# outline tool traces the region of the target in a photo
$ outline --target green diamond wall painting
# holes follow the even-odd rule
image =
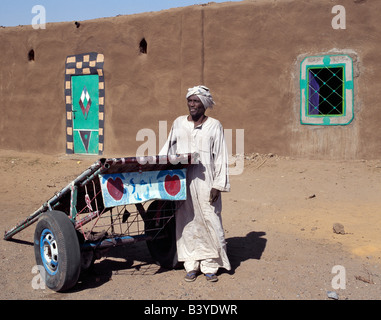
[[[71,78],[72,84],[73,122],[73,131],[74,153],[81,154],[85,153],[88,154],[98,154],[99,134],[99,96],[98,91],[99,83],[99,79],[98,75],[83,75],[81,76],[74,76]]]
[[[105,90],[103,66],[104,62],[104,55],[96,52],[91,52],[66,57],[65,80],[66,122],[66,153],[70,154],[74,153],[79,154],[93,154],[102,155],[104,150]]]

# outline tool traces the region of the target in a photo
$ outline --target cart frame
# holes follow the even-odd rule
[[[153,156],[99,159],[65,187],[58,192],[28,217],[19,223],[4,234],[4,240],[10,240],[16,234],[38,221],[35,233],[34,245],[37,264],[43,264],[51,282],[46,284],[54,291],[64,291],[74,286],[78,279],[80,271],[89,268],[95,260],[103,255],[105,250],[117,246],[140,241],[147,241],[148,249],[155,260],[161,265],[167,268],[173,267],[175,263],[175,211],[183,201],[173,201],[179,199],[170,197],[163,199],[160,195],[145,199],[137,197],[131,203],[129,198],[118,204],[124,190],[119,190],[120,197],[115,197],[118,201],[107,204],[105,187],[102,183],[102,177],[110,177],[134,174],[138,176],[156,172],[180,172],[183,176],[181,188],[186,190],[186,171],[188,166],[198,162],[198,153],[189,154],[162,156]],[[75,266],[73,271],[68,270],[72,264],[80,266]],[[58,269],[62,274],[64,268],[64,275],[56,276]],[[142,180],[136,184],[147,183]],[[130,209],[135,206],[134,210]]]

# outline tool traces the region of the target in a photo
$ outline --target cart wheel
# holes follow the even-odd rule
[[[38,265],[42,265],[46,271],[43,277],[47,287],[55,291],[61,291],[68,290],[76,284],[81,270],[81,260],[80,249],[77,235],[72,223],[64,212],[58,211],[48,211],[41,216],[35,230],[34,239],[34,248],[36,261]]]
[[[174,212],[175,214],[175,203],[172,201],[162,201],[158,200],[151,203],[147,209],[145,225],[145,234],[154,237],[152,240],[146,240],[147,246],[151,255],[160,266],[167,269],[173,269],[175,264],[175,258],[177,250],[176,243],[176,228]]]

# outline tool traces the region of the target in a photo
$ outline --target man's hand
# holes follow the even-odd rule
[[[217,201],[220,196],[220,190],[218,190],[214,188],[212,188],[210,192],[210,196],[209,200],[210,204],[215,203],[213,202]]]

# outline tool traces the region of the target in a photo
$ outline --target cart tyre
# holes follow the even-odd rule
[[[153,219],[157,213],[158,208],[161,208],[160,218],[173,216],[169,221],[165,219],[160,220],[162,225],[166,224],[160,232],[160,235],[166,237],[161,237],[146,241],[149,252],[158,265],[166,269],[173,269],[176,263],[177,250],[176,241],[176,234],[175,211],[176,209],[174,201],[168,201],[156,200],[150,204],[147,210],[147,218],[145,224],[145,234],[155,236],[158,231],[149,231],[152,229],[154,221]]]
[[[43,266],[44,274],[41,275],[47,287],[54,291],[64,291],[70,289],[77,283],[81,269],[81,259],[80,248],[78,238],[73,224],[64,212],[52,210],[45,213],[41,216],[35,230],[34,239],[34,245],[35,257],[37,265]]]

